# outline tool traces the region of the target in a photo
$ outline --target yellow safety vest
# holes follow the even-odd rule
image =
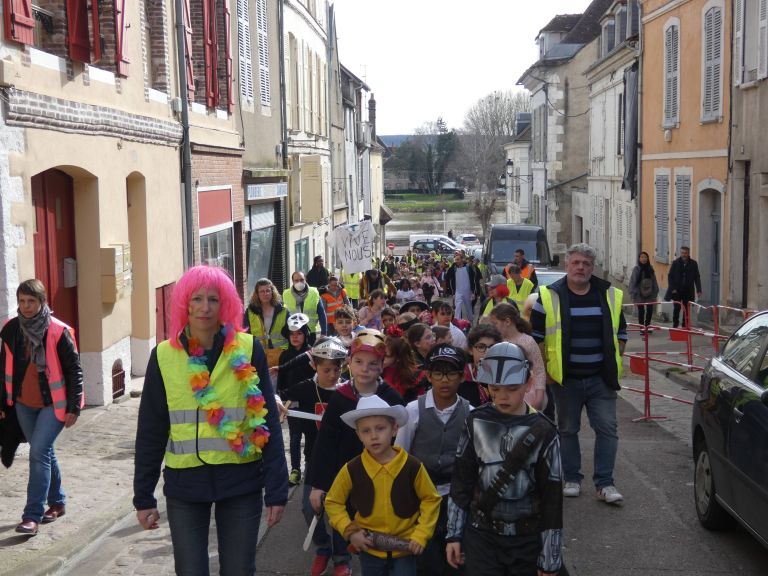
[[[359,300],[360,289],[359,285],[361,273],[348,273],[342,272],[341,277],[342,282],[347,293],[348,298],[355,300]]]
[[[534,289],[533,283],[528,279],[524,277],[519,291],[513,279],[507,279],[507,286],[510,292],[510,298],[514,300],[520,310],[523,308],[525,301]]]
[[[319,317],[318,319],[317,308],[320,302],[320,295],[318,289],[310,286],[303,305],[303,310],[299,310],[296,300],[292,292],[291,288],[286,289],[283,293],[282,297],[284,305],[289,311],[290,314],[301,312],[308,316],[309,320],[308,324],[310,332],[317,332]]]
[[[496,304],[492,298],[491,298],[486,305],[484,310],[481,316],[484,317],[489,316],[489,315],[491,311],[496,305]],[[511,303],[514,301],[510,298],[505,298],[504,301]]]
[[[261,317],[248,308],[247,310],[251,334],[259,339],[264,349],[277,348],[288,349],[288,342],[282,334],[282,330],[285,325],[289,311],[284,307],[273,319],[269,334],[265,334],[264,326]]]
[[[216,427],[208,424],[205,412],[200,409],[190,384],[188,366],[188,353],[183,349],[177,349],[167,340],[157,346],[157,358],[166,393],[170,420],[169,438],[166,446],[165,459],[166,466],[177,469],[198,467],[204,464],[241,464],[255,461],[261,458],[260,453],[244,457],[232,450],[227,440],[220,435]],[[242,421],[245,415],[245,403],[243,383],[238,379],[230,367],[231,352],[222,352],[210,377],[211,385],[215,387],[217,396],[227,416],[234,421]],[[236,337],[238,346],[236,352],[242,351],[250,361],[253,349],[253,337],[246,333],[238,333]]]
[[[559,295],[558,293],[546,287],[540,287],[539,291],[542,304],[546,314],[545,325],[545,336],[544,343],[546,355],[547,373],[553,380],[562,385],[563,381],[562,334],[562,328]],[[611,315],[615,353],[615,360],[617,364],[617,377],[621,379],[623,372],[623,365],[617,336],[620,322],[623,300],[623,291],[610,286],[607,292],[608,305]]]

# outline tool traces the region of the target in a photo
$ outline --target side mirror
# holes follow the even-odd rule
[[[560,265],[560,260],[559,255],[553,255],[551,259],[552,265],[556,267]]]

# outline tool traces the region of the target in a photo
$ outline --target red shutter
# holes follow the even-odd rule
[[[227,109],[230,114],[233,113],[234,103],[232,82],[233,80],[233,65],[231,39],[231,13],[228,1],[225,1],[224,8],[224,15],[226,43],[226,76],[227,98]]]
[[[126,27],[125,12],[125,6],[126,0],[115,0],[115,4],[114,8],[115,18],[116,52],[116,69],[119,76],[127,77],[129,61],[125,56],[124,40]]]
[[[34,30],[35,24],[34,15],[32,9],[32,0],[4,0],[5,32],[6,39],[19,42],[25,44],[32,45],[34,41]]]
[[[67,8],[67,43],[71,60],[90,63],[90,42],[88,18],[88,4],[87,0],[67,0],[66,4]]]
[[[210,108],[215,108],[218,103],[219,97],[217,70],[217,45],[216,22],[215,0],[203,0],[204,51],[205,59],[206,87],[206,105]]]
[[[102,56],[100,28],[98,4],[98,0],[90,0],[90,4],[92,25],[92,32],[93,40],[92,44],[93,50],[93,59],[91,62],[95,63],[100,61]]]
[[[185,43],[184,48],[185,52],[186,72],[187,79],[188,99],[192,101],[195,91],[195,87],[193,63],[192,50],[192,35],[193,31],[191,23],[190,8],[190,0],[183,0],[183,20],[185,31]]]

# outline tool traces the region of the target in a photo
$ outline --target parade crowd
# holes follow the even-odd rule
[[[170,339],[157,345],[148,363],[137,428],[134,493],[138,522],[146,529],[157,528],[160,517],[154,492],[162,471],[177,574],[208,575],[208,535],[211,513],[215,514],[221,575],[254,574],[258,526],[263,512],[270,526],[280,521],[290,485],[298,485],[314,551],[310,574],[351,575],[350,556],[358,553],[363,575],[394,574],[550,575],[564,573],[562,499],[581,495],[582,480],[579,432],[584,407],[596,437],[593,481],[596,499],[615,506],[623,500],[612,478],[618,443],[615,407],[627,334],[622,291],[592,274],[596,252],[584,243],[568,249],[564,278],[538,289],[535,269],[520,249],[502,273],[491,273],[459,250],[450,258],[435,255],[376,258],[365,273],[331,273],[317,256],[311,270],[293,272],[290,287],[280,293],[270,279],[259,279],[245,306],[226,272],[216,267],[194,266],[179,279],[173,294]],[[2,406],[9,417],[13,404],[26,437],[46,433],[32,445],[29,502],[17,531],[34,535],[40,523],[53,522],[67,510],[52,443],[62,427],[73,425],[82,404],[82,375],[68,328],[49,314],[42,285],[19,287],[20,314],[17,324],[3,330],[2,358],[6,375]],[[289,463],[282,443],[281,420],[289,426]]]

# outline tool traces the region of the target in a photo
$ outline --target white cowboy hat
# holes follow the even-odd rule
[[[371,416],[386,416],[394,419],[398,427],[404,426],[408,420],[408,415],[404,406],[400,405],[390,406],[385,400],[375,395],[360,398],[356,409],[341,415],[341,419],[352,428],[356,428],[356,423],[359,419]]]

